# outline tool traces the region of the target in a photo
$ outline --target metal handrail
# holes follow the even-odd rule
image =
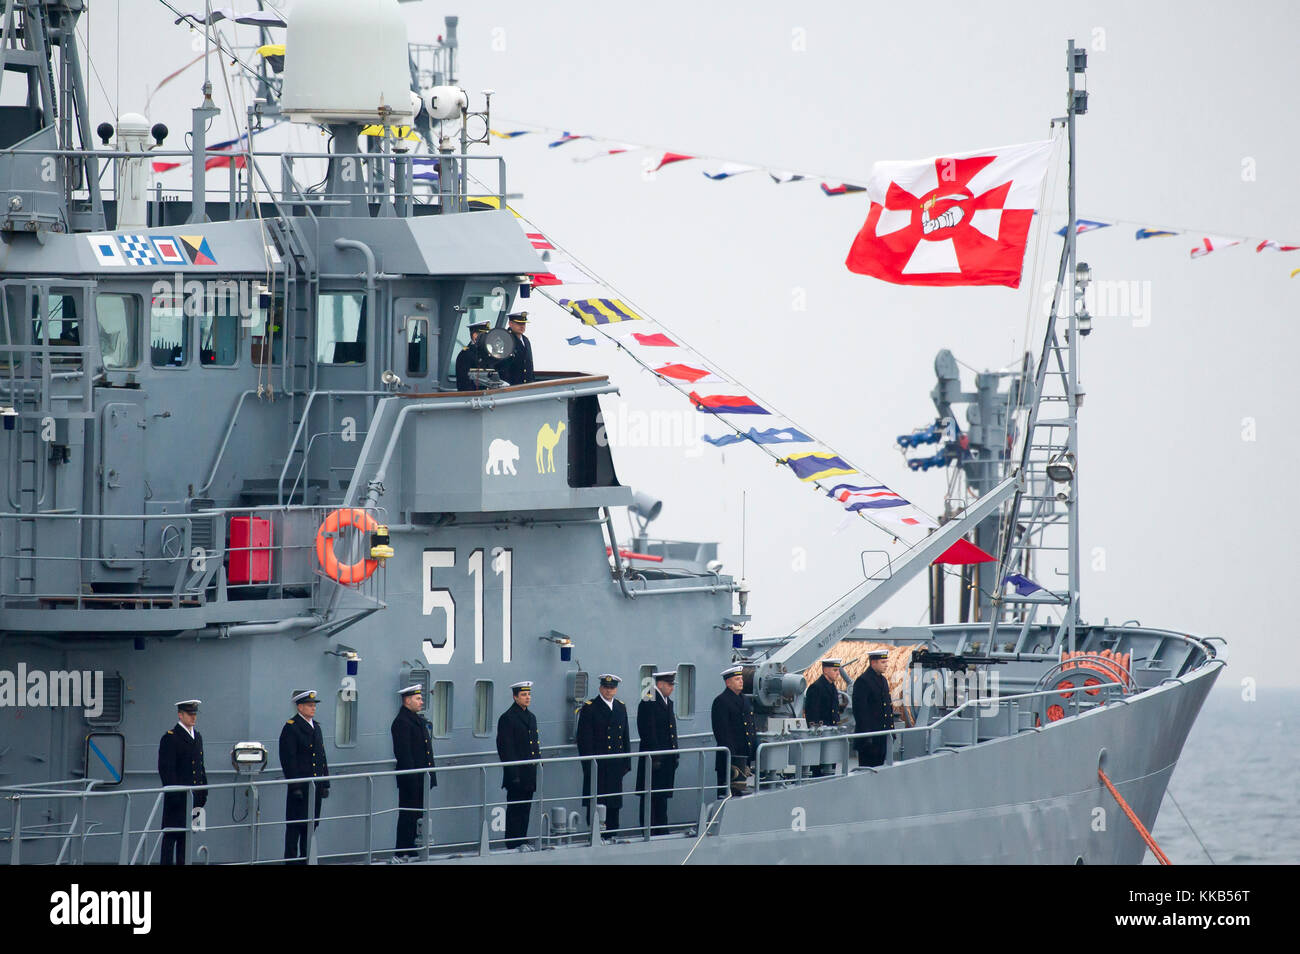
[[[82,832],[82,861],[86,838],[117,837],[124,840],[139,834],[129,864],[138,863],[150,834],[162,834],[162,829],[153,826],[165,794],[187,793],[187,808],[192,805],[192,792],[200,788],[210,794],[225,790],[251,792],[254,804],[260,803],[262,791],[309,784],[308,805],[314,804],[315,785],[362,781],[367,785],[366,812],[320,817],[316,821],[340,822],[355,819],[365,820],[365,857],[370,861],[375,853],[373,817],[394,813],[398,808],[374,811],[374,780],[401,776],[477,772],[483,777],[483,796],[478,802],[434,806],[427,801],[422,816],[427,819],[435,813],[479,809],[483,825],[487,824],[490,810],[508,804],[505,800],[490,800],[487,775],[491,770],[534,765],[538,767],[537,787],[532,799],[537,803],[536,817],[546,818],[545,803],[572,800],[576,794],[548,795],[545,788],[546,768],[619,759],[649,759],[661,755],[699,756],[701,767],[699,786],[673,786],[671,792],[699,791],[702,812],[706,792],[717,786],[705,783],[706,756],[726,753],[726,772],[730,774],[730,752],[724,746],[715,746],[510,761],[498,761],[428,768],[355,773],[307,778],[254,779],[189,786],[177,785],[141,789],[29,794],[24,792],[6,796],[13,806],[12,862],[19,863],[22,834],[22,806],[42,798],[58,802],[76,798],[82,805],[80,814],[84,819],[88,806],[111,799],[127,799],[122,831]],[[252,844],[256,852],[261,827],[299,823],[286,820],[263,822],[250,812],[249,822],[205,826],[204,832],[246,830],[253,832]],[[129,805],[131,798],[155,796],[151,812],[143,828],[137,831],[129,829]],[[317,852],[315,825],[309,827],[309,864],[322,859],[357,857],[357,851],[322,854]],[[547,835],[539,819],[537,834],[530,839],[538,846]],[[647,785],[644,789],[620,793],[626,795],[647,795],[656,790]],[[650,838],[650,816],[646,814],[643,836]],[[487,838],[479,840],[479,852],[486,850]],[[271,863],[253,856],[248,863]],[[126,858],[126,844],[118,850],[119,857]],[[426,837],[424,848],[426,858],[431,847]],[[598,795],[593,791],[589,798],[593,806]],[[187,840],[187,849],[193,852],[193,843]],[[443,845],[454,849],[465,844]]]
[[[955,718],[968,707],[988,707],[989,699],[968,699],[933,722],[921,725],[856,733],[830,734],[804,738],[793,737],[760,743],[755,752],[755,790],[761,789],[762,754],[764,750],[795,746],[800,746],[800,761],[802,761],[802,746],[810,744],[820,745],[828,741],[837,743],[868,738],[885,737],[887,741],[886,764],[893,765],[893,736],[920,732],[927,733],[927,755],[934,754],[933,733],[949,720]],[[1059,688],[1049,689],[998,697],[996,701],[999,711],[1004,704],[1035,697],[1064,694]],[[1081,696],[1085,689],[1068,690],[1069,700],[1077,716],[1082,706]],[[1087,687],[1092,690],[1124,688],[1120,682],[1109,682]],[[977,743],[979,714],[977,710],[972,729],[972,745]],[[846,775],[850,746],[845,745],[845,761]]]

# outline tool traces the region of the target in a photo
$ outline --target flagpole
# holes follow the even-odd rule
[[[1068,267],[1065,279],[1073,286],[1069,295],[1068,336],[1067,444],[1069,459],[1078,462],[1077,414],[1078,410],[1078,324],[1079,288],[1076,255],[1077,234],[1076,195],[1076,154],[1075,117],[1087,110],[1087,92],[1076,90],[1075,80],[1086,68],[1086,50],[1076,48],[1072,38],[1067,46],[1067,72],[1069,80],[1067,107],[1068,141],[1068,204],[1069,220],[1066,234]],[[1068,523],[1068,571],[1069,601],[1066,608],[1068,647],[1072,653],[1076,648],[1076,627],[1079,617],[1080,585],[1078,507],[1078,474],[1076,468],[1073,481],[1068,486],[1066,504]]]
[[[1069,40],[1067,48],[1068,97],[1066,115],[1051,122],[1066,127],[1068,143],[1067,191],[1069,216],[1055,286],[1038,363],[1033,372],[1033,394],[1017,469],[1020,481],[1005,515],[1005,525],[1001,537],[989,626],[989,645],[997,644],[999,618],[1010,601],[1018,605],[1046,602],[1063,606],[1060,625],[1054,640],[1074,651],[1079,610],[1079,546],[1077,516],[1077,442],[1079,306],[1086,282],[1080,282],[1076,259],[1076,240],[1075,117],[1087,112],[1087,91],[1075,88],[1075,77],[1086,70],[1086,51]],[[1056,599],[1019,599],[1008,601],[1003,594],[1005,573],[1013,566],[1012,553],[1020,551],[1027,557],[1036,547],[1031,543],[1036,531],[1040,540],[1047,525],[1058,522],[1054,518],[1041,520],[1039,504],[1053,495],[1065,511],[1068,591]],[[1040,422],[1050,365],[1054,356],[1064,394],[1050,399],[1065,401],[1062,416]],[[1063,348],[1057,336],[1062,296],[1068,297],[1067,329]],[[1021,528],[1021,509],[1027,496],[1035,502],[1031,513]],[[1037,444],[1036,435],[1041,425],[1049,434],[1046,446]],[[1068,432],[1060,445],[1051,436],[1057,427]],[[1053,470],[1068,471],[1069,478],[1059,482],[1051,477]],[[1025,614],[1022,640],[1032,617],[1032,609]],[[1034,452],[1048,451],[1047,459],[1034,461]],[[1054,493],[1054,482],[1067,485]],[[1062,548],[1043,547],[1049,551]]]

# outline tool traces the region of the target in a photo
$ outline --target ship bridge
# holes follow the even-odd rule
[[[5,255],[0,284],[0,600],[7,631],[121,635],[238,632],[241,625],[302,631],[343,626],[385,605],[383,563],[359,580],[330,578],[319,539],[343,566],[368,562],[368,527],[426,526],[467,514],[585,510],[629,502],[597,437],[598,395],[615,389],[606,379],[569,371],[542,371],[530,385],[457,393],[453,366],[476,321],[502,328],[543,266],[506,205],[506,169],[501,158],[444,148],[435,157],[415,155],[389,132],[358,138],[359,124],[339,123],[330,152],[269,152],[207,147],[203,132],[215,111],[209,100],[196,111],[190,150],[167,149],[167,128],[124,117],[92,141],[79,66],[73,54],[59,61],[60,79],[79,94],[56,125],[44,69],[52,44],[75,53],[72,31],[80,5],[44,3],[46,19],[19,2],[2,57],[5,70],[30,72],[27,106],[0,113],[0,177],[9,192],[0,226]],[[188,163],[200,171],[213,164],[229,171],[226,194],[209,194],[206,172],[193,174],[189,189],[148,189],[144,163]],[[252,131],[281,118],[273,100],[249,111]],[[343,505],[365,515],[336,529],[327,521]],[[327,186],[311,187],[321,169]]]

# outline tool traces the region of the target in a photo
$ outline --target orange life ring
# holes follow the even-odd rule
[[[372,533],[378,525],[366,511],[359,509],[341,509],[330,512],[319,529],[316,538],[316,554],[322,570],[326,575],[342,584],[348,585],[362,582],[370,577],[379,566],[379,561],[365,557],[351,564],[341,564],[336,555],[333,544],[328,535],[337,534],[341,529],[351,526],[364,533]]]

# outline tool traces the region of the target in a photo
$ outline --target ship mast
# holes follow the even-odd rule
[[[1084,396],[1079,384],[1078,342],[1092,330],[1084,296],[1092,276],[1087,264],[1076,261],[1076,117],[1087,112],[1087,90],[1076,88],[1076,79],[1086,72],[1086,51],[1070,41],[1067,46],[1067,115],[1052,121],[1066,127],[1068,140],[1068,221],[1053,299],[1037,368],[1018,471],[1020,482],[1002,528],[995,593],[995,609],[990,618],[990,645],[997,644],[999,616],[1022,624],[1015,649],[1021,651],[1039,605],[1060,606],[1061,620],[1054,643],[1074,651],[1080,615],[1080,564],[1078,522],[1078,410]],[[1033,574],[1034,556],[1066,554],[1066,570],[1053,566],[1056,575],[1067,577],[1064,591],[1038,579],[1041,589],[1030,594],[1003,593],[1007,573]],[[1065,324],[1062,342],[1060,324]]]

